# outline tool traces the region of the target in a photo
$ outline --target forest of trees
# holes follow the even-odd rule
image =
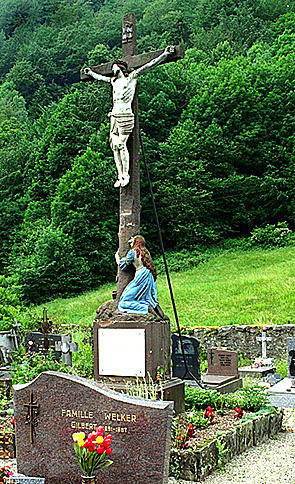
[[[255,227],[286,221],[291,229],[295,229],[295,162],[294,158],[295,112],[295,0],[0,0],[0,266],[2,294],[10,287],[17,287],[24,302],[38,302],[52,297],[81,291],[115,278],[114,255],[117,248],[118,214],[118,190],[113,188],[116,170],[108,142],[108,113],[111,103],[110,87],[99,82],[79,83],[79,71],[83,66],[97,64],[120,57],[122,14],[131,11],[136,14],[139,53],[181,42],[187,53],[182,61],[159,67],[139,80],[140,123],[154,186],[166,248],[181,249],[213,244],[225,238],[246,235]],[[147,184],[143,171],[142,180],[142,229],[155,253],[157,241]]]

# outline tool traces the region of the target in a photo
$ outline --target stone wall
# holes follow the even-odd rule
[[[235,456],[240,454],[254,445],[264,442],[273,437],[280,431],[282,426],[283,410],[276,410],[276,411],[257,416],[252,419],[239,424],[231,430],[227,432],[195,451],[187,450],[180,450],[172,449],[170,457],[170,474],[182,479],[190,481],[197,482],[204,480],[217,467],[219,458],[219,448],[223,448],[222,462],[225,463],[229,461]]]
[[[286,325],[246,326],[247,325],[239,326],[207,327],[196,327],[193,331],[189,330],[188,332],[199,340],[202,348],[206,350],[212,347],[217,347],[220,343],[222,348],[235,351],[240,351],[246,358],[253,359],[261,356],[261,342],[256,341],[256,337],[261,336],[261,332],[265,331],[267,337],[271,337],[272,341],[267,341],[267,357],[278,358],[276,359],[287,358],[287,337],[291,337],[295,338],[295,325],[287,324]]]

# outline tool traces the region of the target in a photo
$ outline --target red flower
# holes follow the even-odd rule
[[[111,443],[111,439],[109,438],[105,438],[103,442],[103,446],[106,448],[110,447]]]
[[[110,455],[112,452],[112,448],[108,447],[105,451],[106,455]]]
[[[105,450],[103,445],[98,445],[97,449],[96,450],[97,453],[99,454],[103,454],[103,453]]]
[[[243,416],[243,410],[241,408],[237,407],[234,408],[234,409],[236,413],[234,416],[235,419],[242,418]]]
[[[92,441],[87,439],[84,444],[83,447],[88,449],[91,453],[92,452],[95,450],[95,445]]]
[[[93,433],[89,433],[87,437],[87,441],[88,440],[92,442],[94,441],[92,440],[95,440],[97,436],[97,433],[95,432],[91,432]]]
[[[97,436],[101,436],[100,435],[102,436],[104,432],[104,426],[99,426],[97,427],[96,428],[96,432]]]
[[[11,424],[15,424],[15,419],[13,418],[11,418]]]

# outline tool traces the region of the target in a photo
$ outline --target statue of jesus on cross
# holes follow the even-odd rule
[[[118,179],[113,186],[118,187],[128,185],[130,179],[129,170],[129,160],[130,158],[127,143],[128,139],[134,128],[134,114],[132,110],[132,103],[135,95],[138,77],[164,61],[167,57],[175,52],[175,47],[169,45],[160,55],[144,65],[128,74],[128,66],[126,62],[121,60],[115,60],[112,64],[113,77],[108,77],[97,73],[88,67],[84,69],[84,74],[98,80],[111,83],[113,92],[113,106],[112,110],[109,114],[110,120],[110,145],[113,152],[118,174]]]

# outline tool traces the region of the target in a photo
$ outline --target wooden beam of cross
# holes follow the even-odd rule
[[[128,240],[135,235],[140,234],[140,178],[139,155],[139,133],[138,110],[138,95],[136,90],[133,98],[132,109],[134,116],[134,127],[132,132],[128,139],[127,146],[130,159],[130,166],[129,170],[130,180],[126,186],[121,186],[120,190],[119,225],[119,255],[123,258],[129,249]],[[137,55],[136,36],[136,20],[133,13],[128,13],[123,17],[122,32],[122,60],[128,64],[128,71],[134,69],[138,69],[155,59],[164,53],[165,49],[159,50]],[[125,271],[118,269],[117,286],[117,301],[118,301],[124,289],[134,277],[134,270],[130,266],[129,270]],[[98,75],[112,77],[114,74],[112,70],[112,61],[108,63],[91,67],[91,70]],[[176,61],[184,57],[184,52],[181,46],[176,46],[171,54],[160,63],[166,63]],[[80,75],[81,81],[93,80],[93,77],[87,76],[82,69]]]
[[[25,424],[30,426],[30,441],[32,445],[34,442],[34,435],[35,427],[37,424],[37,417],[39,413],[40,406],[35,400],[34,402],[33,392],[31,392],[30,395],[30,400],[28,404],[24,404],[24,407],[27,408],[27,412]]]

